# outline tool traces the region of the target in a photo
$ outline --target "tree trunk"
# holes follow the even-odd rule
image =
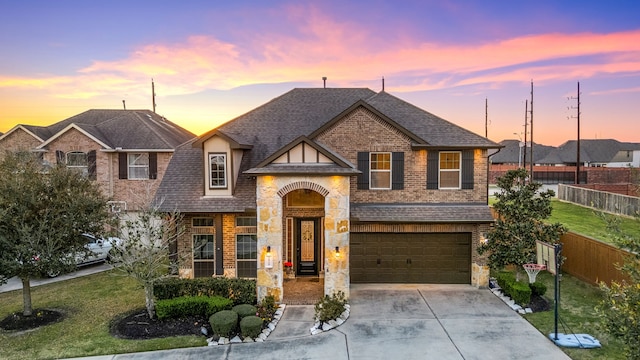
[[[26,277],[27,278],[21,278],[23,291],[23,316],[31,316],[33,313],[31,296],[30,285],[30,278]]]
[[[155,316],[155,311],[154,294],[153,285],[151,284],[144,284],[146,308],[149,316],[152,320]]]

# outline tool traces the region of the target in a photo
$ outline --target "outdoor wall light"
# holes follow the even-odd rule
[[[266,249],[265,264],[265,268],[273,268],[273,257],[271,251],[271,247],[267,245]]]
[[[336,258],[340,258],[340,251],[339,246],[336,246],[335,249],[335,256]]]

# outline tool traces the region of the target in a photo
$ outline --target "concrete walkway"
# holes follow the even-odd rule
[[[54,278],[42,277],[44,278],[35,278],[30,280],[31,287],[47,284],[79,277],[109,270],[113,268],[112,265],[105,263],[101,263],[97,264],[94,264],[81,267],[76,270],[66,274],[62,274]],[[5,292],[17,290],[22,290],[22,283],[20,279],[16,277],[9,278],[8,282],[0,286],[0,292]]]
[[[309,335],[309,329],[313,324],[313,306],[303,305],[291,305],[287,307],[275,330],[264,343],[239,344],[92,357],[93,360],[121,360],[125,359],[146,360],[173,359],[313,359],[342,359],[346,360],[367,359],[466,359],[527,359],[566,360],[570,358],[536,329],[489,291],[485,289],[476,289],[467,285],[351,285],[351,311],[349,319],[340,327],[314,336]]]

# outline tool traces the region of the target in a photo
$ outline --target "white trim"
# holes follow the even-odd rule
[[[72,123],[57,133],[52,136],[47,140],[37,147],[37,149],[43,148],[50,143],[71,129],[75,129],[77,130],[97,143],[104,148],[111,149],[111,147],[101,141],[83,129],[78,126],[74,123]]]
[[[18,129],[22,129],[24,131],[29,135],[33,137],[40,142],[41,142],[45,141],[39,137],[29,130],[22,124],[18,124],[9,130],[5,133],[1,135],[0,136],[0,140],[4,139],[6,137],[13,132]]]

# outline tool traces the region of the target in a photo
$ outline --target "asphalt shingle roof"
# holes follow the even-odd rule
[[[42,134],[45,141],[72,124],[85,131],[111,148],[134,149],[173,149],[196,136],[194,134],[149,110],[118,110],[114,109],[102,110],[92,109],[38,130]],[[36,127],[29,127],[30,130]]]
[[[417,137],[421,145],[429,146],[499,148],[500,145],[427,112],[385,92],[377,93],[367,88],[298,88],[290,91],[240,116],[201,136],[194,142],[196,147],[189,145],[179,147],[173,157],[157,193],[157,198],[165,201],[163,208],[199,212],[222,211],[239,211],[249,208],[255,208],[255,180],[250,180],[242,172],[251,169],[268,157],[301,136],[309,136],[329,123],[358,102],[363,102]],[[200,144],[215,133],[219,133],[241,145],[250,145],[251,149],[245,151],[235,192],[231,198],[201,198],[204,191],[203,151]],[[267,166],[262,170],[253,169],[253,171],[291,171],[285,167]],[[330,173],[354,171],[346,168],[333,168]],[[304,169],[310,173],[319,169],[314,166]]]
[[[490,223],[494,222],[490,209],[486,204],[369,204],[351,203],[350,208],[351,220],[355,222],[404,222],[409,223],[413,222],[426,223],[448,223],[452,222],[461,223]]]

